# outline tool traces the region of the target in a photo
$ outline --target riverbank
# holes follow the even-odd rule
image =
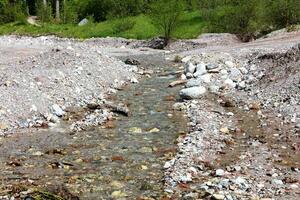
[[[182,98],[191,99],[174,105],[174,109],[184,110],[189,118],[190,133],[178,139],[179,152],[175,158],[165,164],[167,190],[174,199],[183,199],[187,198],[200,199],[298,199],[300,195],[298,191],[300,174],[299,169],[300,165],[299,144],[299,122],[300,96],[299,83],[300,79],[299,56],[299,32],[291,33],[290,38],[287,33],[245,44],[237,43],[230,45],[217,45],[181,53],[185,73],[180,78],[187,79],[186,88],[180,91]]]

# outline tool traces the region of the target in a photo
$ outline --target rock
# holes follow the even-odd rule
[[[196,70],[196,67],[193,63],[189,62],[185,64],[185,74],[192,73],[190,74],[194,74]]]
[[[83,26],[87,24],[88,24],[89,20],[85,18],[81,20],[78,24],[78,26]]]
[[[231,88],[229,89],[234,88],[236,87],[236,83],[235,83],[230,79],[226,79],[224,82],[225,89],[226,88]]]
[[[147,46],[150,48],[155,49],[163,49],[165,48],[167,44],[164,38],[158,37],[157,38],[153,38],[153,39],[149,41]]]
[[[209,71],[210,70],[217,69],[218,67],[218,65],[214,64],[210,64],[212,63],[206,65],[206,69]]]
[[[192,181],[192,175],[190,173],[186,173],[186,174],[180,177],[180,181],[184,183],[187,183]]]
[[[277,179],[273,179],[272,182],[274,184],[278,186],[280,186],[284,184],[282,180]]]
[[[196,77],[196,78],[201,76],[207,73],[206,67],[205,64],[201,63],[202,64],[198,64],[196,67],[196,72],[194,73],[194,77]]]
[[[187,80],[187,78],[185,74],[182,74],[180,78],[182,80]]]
[[[187,73],[186,75],[187,79],[189,79],[193,78],[193,74],[191,73]]]
[[[246,84],[245,81],[242,81],[238,83],[238,88],[241,89],[245,89],[246,88]]]
[[[220,129],[220,132],[224,134],[229,134],[230,132],[228,128],[226,127],[224,127]]]
[[[211,85],[210,87],[209,85],[209,90],[211,93],[215,93],[219,92],[220,87],[219,89],[219,87],[215,85]]]
[[[211,81],[211,74],[207,74],[203,75],[200,77],[198,78],[204,83],[210,83]]]
[[[149,131],[151,133],[157,133],[161,131],[157,128],[154,128]]]
[[[249,71],[244,67],[243,67],[239,68],[239,69],[243,75],[249,74],[248,73]]]
[[[217,169],[215,173],[216,176],[221,177],[225,175],[225,171],[222,169]]]
[[[130,79],[130,82],[135,84],[140,82],[134,77]]]
[[[180,98],[187,99],[194,99],[201,98],[206,92],[206,88],[201,86],[197,86],[199,87],[194,87],[183,89],[181,90],[179,94],[182,97]]]
[[[184,104],[184,103],[177,102],[179,103],[175,103],[173,106],[173,109],[176,110],[181,111],[187,108],[186,107]]]
[[[201,86],[203,82],[200,78],[196,78],[198,79],[191,79],[187,82],[185,86],[188,88],[197,86]]]
[[[226,61],[225,64],[226,65],[230,68],[234,68],[235,66],[235,64],[231,61]]]
[[[5,123],[1,122],[3,123],[0,123],[0,130],[5,130],[9,128],[9,126]]]
[[[173,87],[187,83],[187,80],[176,80],[178,81],[174,81],[168,85],[170,86],[168,87]]]
[[[65,113],[61,107],[59,105],[55,104],[54,105],[53,104],[51,108],[52,108],[53,115],[54,114],[59,117],[62,117]]]
[[[213,200],[221,200],[225,199],[225,196],[221,194],[213,194],[212,197]]]
[[[129,58],[125,60],[125,64],[132,65],[140,65],[140,62],[137,60],[130,58]]]
[[[117,199],[127,197],[127,194],[121,191],[114,191],[111,195],[112,198]]]
[[[233,69],[230,69],[229,76],[230,79],[236,82],[241,81],[241,80],[243,76],[239,69],[235,68],[231,68]]]
[[[129,129],[129,132],[132,133],[142,133],[142,129],[137,127],[133,127]]]

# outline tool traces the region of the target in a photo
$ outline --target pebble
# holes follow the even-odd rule
[[[181,90],[179,94],[182,97],[180,98],[187,99],[197,99],[203,97],[203,96],[206,92],[207,91],[205,87],[201,86],[197,86],[199,87],[192,87],[184,89]]]
[[[225,171],[222,169],[217,169],[215,173],[217,175],[215,176],[221,177],[225,175]]]

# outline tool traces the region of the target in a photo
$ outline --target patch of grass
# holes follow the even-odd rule
[[[94,37],[105,37],[109,36],[114,37],[119,37],[137,39],[147,39],[161,35],[160,31],[152,24],[150,18],[144,15],[140,15],[133,17],[125,17],[127,18],[109,20],[99,23],[89,23],[84,26],[79,26],[71,24],[53,24],[55,23],[44,24],[40,27],[38,27],[26,24],[11,23],[9,24],[0,25],[0,35],[12,34],[23,35],[31,35],[35,36],[44,35],[56,35],[60,37],[64,37],[77,38],[84,39]],[[181,18],[178,24],[178,27],[174,34],[174,37],[179,39],[186,38],[195,38],[199,36],[203,31],[202,31],[205,26],[199,13],[197,12],[192,12],[188,13],[185,13]]]

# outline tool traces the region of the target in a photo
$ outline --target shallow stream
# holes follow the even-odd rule
[[[163,197],[163,166],[166,160],[171,159],[176,152],[176,146],[175,142],[178,134],[187,132],[187,122],[181,113],[173,111],[172,106],[177,97],[179,88],[168,88],[168,84],[177,78],[171,73],[177,69],[169,63],[165,62],[162,56],[147,56],[147,58],[139,57],[142,65],[154,71],[152,78],[145,78],[138,84],[129,86],[112,97],[116,102],[124,102],[128,104],[131,112],[131,117],[120,116],[104,128],[100,127],[88,132],[72,133],[63,129],[44,130],[28,134],[17,134],[12,137],[0,139],[0,165],[1,169],[0,174],[1,191],[12,193],[17,189],[38,188],[47,190],[54,186],[65,187],[73,194],[83,199],[133,199],[149,197],[156,199]],[[170,72],[170,76],[159,76],[166,72]],[[149,62],[154,63],[150,67]]]

